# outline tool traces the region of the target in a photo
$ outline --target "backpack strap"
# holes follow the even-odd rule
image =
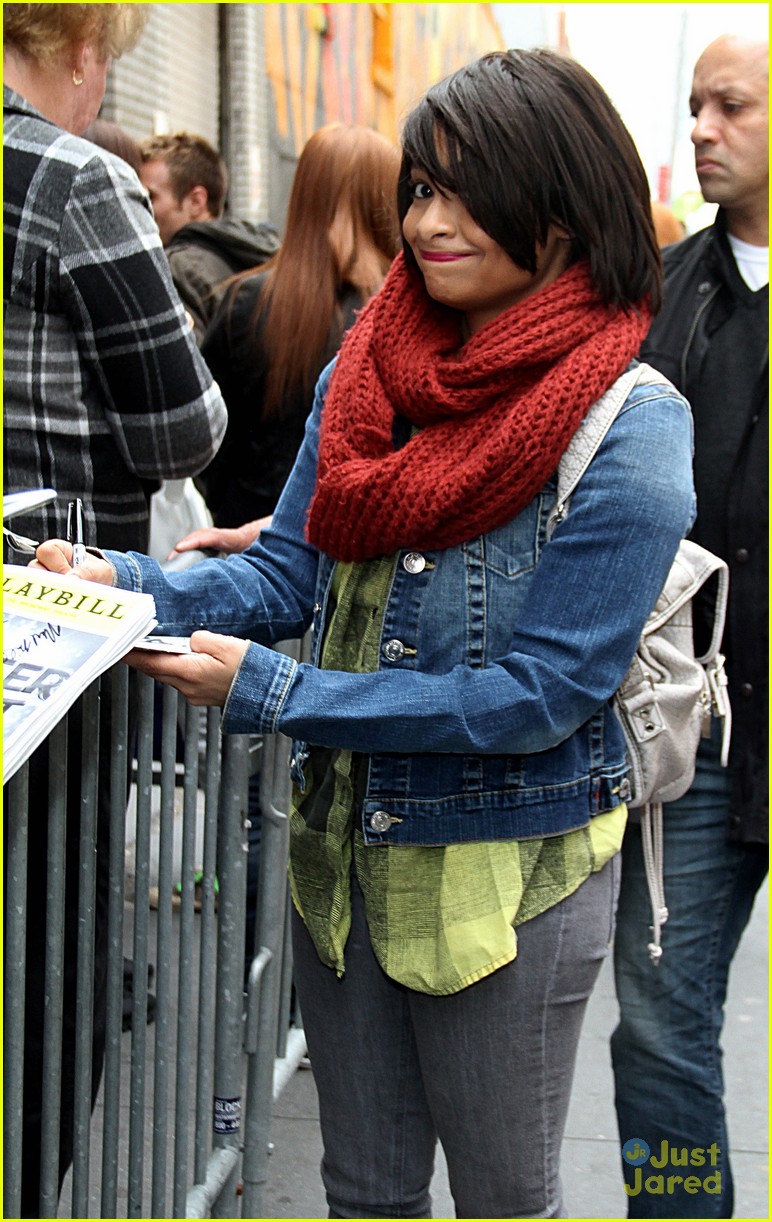
[[[570,497],[595,456],[607,433],[635,386],[640,385],[671,385],[665,377],[646,363],[636,362],[630,366],[600,398],[592,405],[573,436],[559,463],[557,497],[547,522],[546,537],[550,538],[555,528],[566,516]]]

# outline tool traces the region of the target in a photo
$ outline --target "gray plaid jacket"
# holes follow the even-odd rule
[[[227,417],[223,399],[199,353],[172,280],[148,200],[134,172],[123,161],[54,125],[15,92],[4,90],[4,491],[50,486],[59,493],[56,504],[15,520],[20,531],[38,538],[64,535],[67,500],[83,497],[88,544],[145,550],[148,530],[148,497],[162,479],[194,475],[212,459],[224,435]]]

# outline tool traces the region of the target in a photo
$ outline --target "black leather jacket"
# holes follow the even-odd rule
[[[728,561],[730,571],[729,611],[724,641],[734,722],[730,763],[733,785],[728,838],[747,844],[768,843],[768,286],[752,292],[740,276],[726,234],[725,218],[720,210],[714,225],[664,251],[665,304],[641,350],[641,357],[665,374],[691,402],[695,423],[695,481],[699,514],[691,537]]]

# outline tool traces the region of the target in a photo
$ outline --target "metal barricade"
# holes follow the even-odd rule
[[[305,1053],[303,1032],[288,1022],[291,981],[287,875],[289,788],[287,739],[220,735],[220,711],[193,709],[172,689],[164,687],[159,725],[153,680],[137,675],[135,713],[126,667],[119,665],[85,692],[76,710],[83,749],[76,763],[67,741],[74,710],[48,736],[45,951],[39,1216],[104,1217],[260,1216],[267,1167],[272,1102]],[[4,1217],[20,1217],[24,1100],[25,1008],[27,889],[30,842],[40,810],[29,810],[29,761],[5,788]],[[77,965],[74,1003],[65,988],[66,850],[68,769],[80,768]],[[63,1010],[75,1005],[73,1164],[59,1201],[59,1145]],[[248,819],[262,819],[255,954],[244,958]],[[106,898],[97,861],[99,750],[109,758],[109,838]],[[96,983],[105,989],[104,1065],[96,1106],[91,1110],[100,1068],[93,1064]],[[126,887],[127,794],[134,838],[134,873]],[[260,809],[248,810],[249,775],[260,767]],[[130,1014],[125,1014],[124,955],[134,964]],[[96,944],[106,932],[106,966],[95,973]],[[154,974],[154,1014],[148,1015],[148,970]],[[110,717],[103,717],[109,690]]]

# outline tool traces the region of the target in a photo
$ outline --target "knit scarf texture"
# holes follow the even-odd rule
[[[383,284],[344,341],[330,383],[322,415],[317,482],[306,527],[310,543],[336,560],[356,562],[404,549],[427,550],[454,547],[511,521],[548,482],[569,442],[591,405],[611,386],[637,352],[650,324],[650,313],[644,304],[632,313],[604,305],[592,285],[587,263],[576,263],[548,285],[500,314],[463,342],[461,313],[438,304],[427,295],[420,272],[407,266],[400,253]],[[395,422],[400,416],[418,429],[403,446],[395,447]]]

